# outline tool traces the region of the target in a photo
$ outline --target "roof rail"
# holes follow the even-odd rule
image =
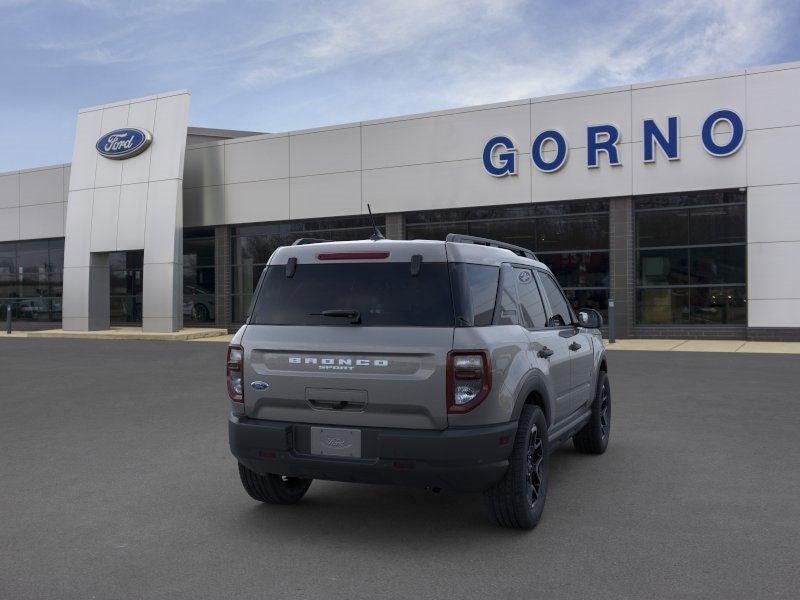
[[[468,243],[499,248],[509,250],[518,255],[534,260],[538,260],[533,251],[525,248],[491,239],[467,235],[450,233],[446,237],[446,242]]]
[[[292,244],[292,246],[301,245],[305,245],[319,243],[326,243],[332,241],[324,239],[317,238],[297,238]]]

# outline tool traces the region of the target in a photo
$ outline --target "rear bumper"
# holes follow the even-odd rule
[[[300,477],[351,482],[407,485],[419,487],[435,487],[454,491],[471,492],[481,491],[498,482],[506,472],[517,426],[516,422],[474,428],[452,428],[440,431],[368,428],[361,428],[362,458],[325,457],[310,454],[310,425],[252,419],[231,414],[229,420],[229,438],[231,451],[238,461],[252,470],[262,474],[271,473]]]

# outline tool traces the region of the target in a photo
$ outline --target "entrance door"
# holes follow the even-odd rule
[[[143,250],[109,253],[110,285],[110,321],[112,325],[119,325],[142,326],[142,310]]]

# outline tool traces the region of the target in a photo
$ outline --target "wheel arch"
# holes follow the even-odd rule
[[[514,419],[518,420],[524,406],[530,404],[540,407],[544,415],[548,428],[552,426],[555,413],[555,408],[553,398],[545,382],[545,377],[538,371],[530,374],[525,380],[521,387],[516,399],[514,410]]]
[[[608,376],[608,368],[606,352],[604,348],[599,354],[596,363],[597,366],[595,370],[594,377],[594,384],[593,389],[596,391],[600,377],[600,373],[603,372]]]

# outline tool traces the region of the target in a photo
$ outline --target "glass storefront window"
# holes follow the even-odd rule
[[[253,292],[263,269],[267,265],[263,264],[252,265],[233,267],[231,272],[234,285],[235,293],[244,293],[249,294]]]
[[[190,239],[184,239],[183,260],[184,267],[213,267],[215,256],[215,241],[213,236],[208,238]]]
[[[11,298],[18,296],[18,292],[17,275],[5,273],[0,272],[0,299]]]
[[[442,224],[428,223],[411,226],[407,224],[406,229],[406,239],[417,239],[444,240],[449,233],[469,235],[475,235],[481,237],[491,237],[492,229],[490,223],[480,223],[470,224],[464,223]],[[525,247],[526,239],[522,236],[515,236],[512,232],[508,232],[512,234],[504,241]],[[532,242],[533,240],[532,231],[527,238]]]
[[[692,324],[707,325],[715,325],[731,323],[746,323],[746,288],[741,286],[729,287],[704,287],[692,288],[690,292],[690,305],[691,309],[690,320]]]
[[[746,281],[746,248],[744,244],[732,246],[722,246],[691,248],[689,252],[690,262],[691,283],[700,285],[721,284],[735,284],[744,285]]]
[[[0,243],[0,275],[16,273],[17,255],[17,250],[16,252],[17,245],[14,241],[10,243]]]
[[[637,322],[641,324],[689,324],[689,288],[640,288],[637,293]]]
[[[233,295],[232,302],[233,322],[237,323],[241,323],[245,320],[249,306],[252,300],[252,294],[246,294],[242,295]]]
[[[12,308],[12,318],[27,321],[57,322],[61,320],[62,275],[64,239],[52,239],[4,243],[0,243],[0,304],[5,318],[5,307],[10,304]]]
[[[742,243],[746,242],[746,204],[713,206],[692,209],[689,227],[689,243],[693,245],[706,244],[723,244]]]
[[[635,199],[637,270],[637,324],[705,325],[746,324],[746,196],[744,192],[735,190],[654,196]]]
[[[448,233],[458,233],[490,238],[528,248],[534,251],[539,259],[551,268],[574,308],[596,308],[606,317],[610,282],[609,251],[609,199],[600,200],[426,211],[406,214],[406,239],[433,239],[444,240]]]
[[[33,241],[35,242],[22,243],[18,244],[17,261],[17,265],[19,273],[26,274],[45,274],[50,271],[50,261],[47,241]]]
[[[183,319],[185,325],[207,325],[215,321],[215,297],[216,281],[215,258],[215,237],[213,228],[199,228],[185,231],[183,243]]]
[[[451,226],[446,224],[429,226],[428,230],[433,234],[432,227],[436,227],[440,230],[435,233],[435,237],[427,239],[444,239],[448,233],[466,234],[493,239],[500,226],[504,237],[503,241],[527,248],[533,248],[536,244],[536,230],[531,227],[529,222],[513,220],[493,221],[488,220],[463,223],[455,223]]]
[[[640,250],[638,254],[638,266],[639,282],[641,286],[687,285],[689,281],[688,259],[689,249],[682,249]]]
[[[535,246],[537,252],[560,251],[575,249],[596,249],[607,250],[609,245],[608,219],[599,218],[598,215],[591,214],[573,217],[568,216],[543,218],[536,221],[537,239]]]
[[[660,211],[642,212],[637,215],[637,240],[640,247],[687,246],[689,239],[689,213],[685,210],[676,210],[672,211]]]
[[[143,263],[144,255],[143,251],[124,251],[109,253],[110,289],[110,321],[112,325],[133,325],[142,323],[143,285]]]
[[[537,257],[549,267],[556,276],[563,288],[585,288],[589,287],[604,288],[609,288],[609,252],[572,252],[550,253],[538,253]]]

